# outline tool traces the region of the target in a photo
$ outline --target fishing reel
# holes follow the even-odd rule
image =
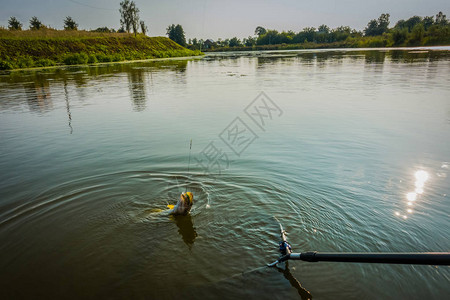
[[[292,248],[290,244],[286,241],[284,240],[279,242],[279,249],[281,256],[284,256],[291,253],[292,252]]]
[[[288,260],[292,252],[292,246],[287,242],[286,233],[278,219],[274,218],[278,221],[280,228],[280,233],[281,241],[279,242],[279,246],[280,258],[272,264],[268,264],[269,267],[272,267],[281,262]]]

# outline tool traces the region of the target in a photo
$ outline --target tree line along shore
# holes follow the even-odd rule
[[[400,20],[390,29],[390,15],[386,13],[380,15],[378,19],[370,20],[364,30],[360,31],[353,29],[348,26],[342,26],[332,29],[324,23],[318,27],[307,27],[297,33],[291,30],[279,32],[259,26],[255,30],[254,35],[242,40],[236,37],[216,40],[210,39],[205,40],[193,38],[188,41],[187,48],[192,49],[198,49],[204,51],[234,51],[257,50],[296,49],[327,48],[353,48],[386,47],[425,46],[450,45],[450,23],[445,14],[440,12],[433,16],[413,16],[405,20]]]
[[[23,24],[14,17],[9,18],[8,28],[0,28],[0,70],[4,70],[61,65],[74,65],[174,57],[203,55],[202,51],[232,51],[298,49],[331,48],[358,48],[450,45],[450,22],[441,11],[435,16],[418,17],[414,16],[406,20],[400,20],[390,29],[390,14],[381,14],[379,18],[371,20],[363,31],[358,31],[346,25],[331,29],[324,23],[317,28],[307,27],[297,33],[291,30],[281,32],[258,26],[253,35],[241,40],[236,37],[230,39],[204,40],[195,38],[186,40],[183,28],[180,24],[169,25],[167,29],[167,37],[147,37],[148,28],[139,16],[139,10],[133,1],[125,0],[120,3],[121,25],[118,31],[105,27],[100,27],[94,30],[78,30],[78,24],[69,16],[64,19],[64,30],[58,30],[46,26],[36,17],[29,19],[29,30],[22,30]]]

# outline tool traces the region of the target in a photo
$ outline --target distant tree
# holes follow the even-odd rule
[[[378,24],[376,20],[375,19],[371,19],[373,20],[370,20],[367,26],[364,30],[364,34],[367,36],[373,36],[377,35],[378,31]]]
[[[446,15],[444,15],[441,11],[436,15],[436,19],[435,22],[437,25],[444,26],[448,24],[448,19],[447,21]]]
[[[170,24],[172,25],[169,25],[166,32],[169,38],[182,46],[186,46],[186,42],[184,30],[180,24],[176,24],[178,25]]]
[[[190,47],[190,49],[198,49],[199,47],[197,38],[192,38],[194,39],[189,39],[188,43],[187,43]]]
[[[262,36],[260,35],[266,34],[267,30],[261,26],[258,26],[255,30],[255,35]]]
[[[129,33],[131,29],[131,22],[128,8],[129,9],[130,2],[129,0],[125,0],[121,2],[120,1],[120,6],[119,11],[121,15],[120,23],[122,28],[127,32]]]
[[[201,38],[198,42],[198,47],[200,50],[205,47],[205,41],[202,39]]]
[[[394,43],[395,46],[401,45],[405,42],[408,36],[408,31],[407,27],[397,28],[397,27],[392,30],[392,36]]]
[[[330,31],[330,29],[327,25],[323,24],[318,27],[318,32],[321,33],[327,33],[327,35]]]
[[[379,18],[378,19],[378,25],[379,35],[383,34],[383,33],[388,31],[388,28],[390,21],[389,22],[390,14],[386,13],[387,14],[381,14]]]
[[[394,27],[395,28],[400,28],[398,29],[406,27],[406,21],[402,19],[398,21]]]
[[[388,26],[390,22],[389,19],[390,15],[388,14],[381,14],[378,20],[372,19],[374,20],[370,20],[367,26],[364,30],[364,34],[367,36],[371,36],[382,35],[383,33],[388,31]]]
[[[304,36],[305,39],[304,42],[313,42],[315,41],[316,29],[313,27],[305,27],[302,32]]]
[[[292,37],[295,36],[295,32],[291,30],[290,30],[286,32],[287,35]]]
[[[230,39],[229,43],[229,47],[233,47],[242,46],[242,44],[240,40],[241,39],[236,38],[238,37],[232,37],[234,38]]]
[[[133,19],[132,26],[134,35],[137,36],[138,31],[139,27],[139,16],[137,12],[139,12],[139,10],[137,10],[136,15],[135,19],[134,17]]]
[[[284,31],[279,34],[276,40],[277,40],[277,43],[282,44],[288,44],[292,43],[293,39],[293,38],[295,35],[295,33],[291,30],[287,31]]]
[[[333,42],[336,41],[342,41],[347,39],[351,34],[351,28],[348,26],[341,26],[332,30],[330,34],[331,35],[331,39]]]
[[[126,33],[126,31],[124,27],[122,25],[118,30],[117,32],[120,33]]]
[[[281,42],[281,37],[278,31],[274,30],[269,30],[264,34],[260,35],[257,39],[257,44],[259,45],[263,45],[280,44]]]
[[[323,24],[318,27],[318,31],[316,35],[316,40],[317,42],[322,43],[329,42],[329,35],[330,29],[327,25]]]
[[[434,17],[432,16],[427,16],[423,18],[422,22],[424,26],[425,31],[427,31],[434,23]]]
[[[250,36],[249,37],[243,40],[244,45],[248,47],[251,47],[255,45],[256,43],[256,39],[254,37]]]
[[[307,41],[307,36],[309,35],[305,31],[306,28],[303,29],[303,30],[294,35],[292,42],[295,43],[303,43]],[[314,32],[312,34],[314,37],[315,33],[315,29],[314,27]]]
[[[69,15],[64,21],[64,29],[67,30],[76,30],[78,29],[78,25]]]
[[[176,42],[182,46],[186,46],[186,42],[185,35],[184,31],[181,25],[177,24],[175,28],[176,38],[177,36],[177,40]]]
[[[450,44],[450,26],[448,20],[447,20],[445,15],[443,15],[441,11],[440,13],[436,15],[436,19],[434,24],[428,28],[427,32],[426,33],[427,39],[427,43],[430,44],[435,44],[446,45]]]
[[[136,6],[135,1],[125,0],[121,2],[120,3],[120,7],[119,11],[121,15],[120,24],[129,34],[132,29],[136,36],[138,28],[139,20],[139,10]]]
[[[141,30],[144,35],[146,35],[148,31],[148,27],[145,25],[144,21],[141,20],[140,23]]]
[[[356,29],[352,29],[351,32],[351,36],[354,37],[362,37],[363,35],[363,31],[357,31]]]
[[[225,47],[228,45],[225,45],[225,41],[220,38],[218,38],[216,42],[217,47]]]
[[[39,20],[38,18],[34,16],[30,20],[30,29],[33,30],[38,30],[43,27],[43,25]]]
[[[411,32],[410,43],[415,44],[417,44],[421,42],[424,36],[424,31],[425,33],[424,26],[422,23],[419,23],[415,25]]]
[[[176,25],[174,24],[172,24],[168,26],[166,30],[166,34],[168,35],[168,38],[174,41],[175,41],[176,38],[175,33],[175,29]]]
[[[117,32],[112,28],[110,29],[107,27],[100,27],[98,28],[90,31],[95,32],[111,33]]]
[[[422,22],[422,18],[418,16],[414,16],[405,21],[404,26],[406,26],[407,27],[409,32],[411,32],[414,27],[418,24]]]
[[[10,17],[9,21],[8,22],[9,26],[8,27],[9,30],[22,30],[22,23],[21,23],[14,17]]]

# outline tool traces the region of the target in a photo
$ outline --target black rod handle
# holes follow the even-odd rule
[[[311,262],[327,261],[332,262],[343,262],[366,263],[404,264],[436,265],[450,265],[450,252],[436,252],[414,253],[347,253],[318,252],[291,253],[287,259],[301,260]]]

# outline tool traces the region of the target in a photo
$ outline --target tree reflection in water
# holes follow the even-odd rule
[[[146,71],[142,68],[137,67],[131,69],[128,71],[129,87],[131,95],[131,98],[133,105],[135,111],[144,111],[146,107]]]

